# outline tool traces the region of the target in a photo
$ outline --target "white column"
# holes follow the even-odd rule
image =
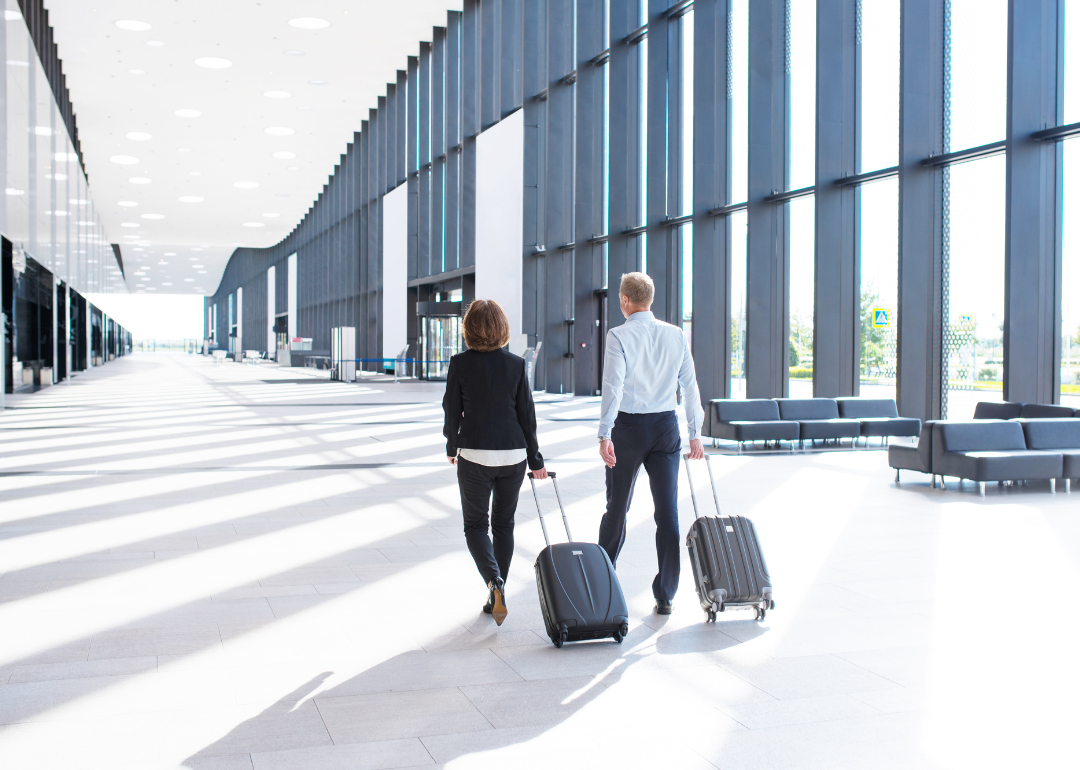
[[[297,254],[293,253],[288,258],[287,293],[288,333],[288,337],[290,341],[297,336],[297,317],[298,309],[297,286]]]
[[[276,309],[275,305],[276,295],[276,271],[274,266],[269,266],[267,273],[267,355],[269,359],[273,359],[276,351],[276,337],[274,332],[274,328]]]
[[[243,332],[242,324],[243,320],[242,303],[242,287],[238,287],[236,291],[236,308],[235,306],[237,332],[235,350],[236,358],[234,359],[238,361],[242,360],[243,354],[242,334]]]
[[[407,344],[408,270],[408,186],[406,182],[387,194],[383,198],[383,277],[382,308],[383,330],[382,350],[384,359],[397,356]]]

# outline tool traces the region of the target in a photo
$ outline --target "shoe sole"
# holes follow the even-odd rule
[[[494,591],[494,603],[491,614],[497,625],[501,626],[507,616],[508,612],[503,600],[502,592],[496,588]]]

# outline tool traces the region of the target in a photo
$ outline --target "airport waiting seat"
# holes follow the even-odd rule
[[[1060,453],[1063,458],[1062,474],[1066,484],[1066,491],[1071,491],[1069,479],[1080,478],[1080,420],[1074,419],[1049,418],[1045,419],[1032,419],[1020,421],[1028,448],[1032,450],[1042,450]]]
[[[1074,411],[1071,407],[1049,404],[1023,404],[1021,410],[1019,417],[1025,419],[1060,418],[1072,418],[1074,415]]]
[[[1012,420],[981,420],[964,422],[939,422],[935,424],[932,445],[932,472],[942,477],[942,487],[946,476],[978,482],[980,494],[985,495],[985,482],[1034,479],[1049,480],[1053,492],[1055,480],[1063,475],[1063,455],[1059,452],[1028,449],[1022,424]]]
[[[932,460],[932,446],[934,427],[938,421],[930,420],[922,424],[917,446],[896,445],[890,446],[888,452],[889,466],[896,470],[896,482],[900,482],[900,470],[909,470],[932,475],[932,485],[936,488],[936,476],[933,471]]]
[[[987,419],[1006,420],[1020,417],[1023,404],[1011,402],[978,402],[976,406],[973,418],[977,420]]]
[[[781,420],[777,403],[769,399],[752,399],[746,400],[724,399],[712,399],[708,405],[706,428],[706,435],[715,438],[737,441],[741,452],[743,441],[797,441],[800,437],[800,430],[798,422]]]
[[[801,446],[804,441],[851,438],[853,442],[861,435],[861,425],[858,419],[840,419],[836,400],[829,398],[795,399],[774,399],[778,405],[781,419],[798,422],[800,429],[799,438]]]
[[[857,419],[860,423],[860,433],[863,438],[874,437],[920,437],[921,422],[918,418],[900,417],[894,399],[878,399],[843,397],[836,399],[840,418]]]

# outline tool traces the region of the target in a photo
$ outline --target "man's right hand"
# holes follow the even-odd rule
[[[609,438],[600,443],[599,451],[602,459],[606,466],[610,468],[614,467],[616,463],[616,458],[613,443]]]

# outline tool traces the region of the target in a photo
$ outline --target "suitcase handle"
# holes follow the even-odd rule
[[[532,472],[528,472],[528,476],[534,497],[546,545],[551,545],[543,513],[538,497],[535,479]],[[556,474],[552,471],[548,471],[548,475],[551,479],[554,487],[566,533],[569,542],[573,542],[573,538],[570,531],[564,507],[562,503],[556,478]]]
[[[723,516],[719,502],[715,481],[711,466],[710,455],[706,453],[704,457],[709,477],[715,507],[718,516]],[[688,478],[692,501],[695,512],[695,518],[699,518],[701,514],[699,511],[689,463],[690,456],[687,452],[683,457]]]

